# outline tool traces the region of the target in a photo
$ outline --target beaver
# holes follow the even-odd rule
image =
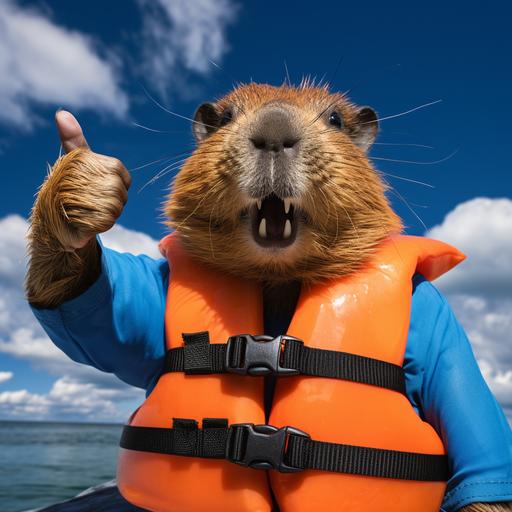
[[[355,106],[344,94],[330,92],[327,86],[316,86],[306,81],[296,87],[286,84],[277,87],[252,83],[238,87],[214,103],[204,103],[197,110],[193,120],[193,131],[198,144],[177,175],[164,207],[170,227],[177,232],[185,249],[193,258],[230,274],[262,281],[264,291],[264,307],[277,316],[291,317],[301,288],[308,284],[354,274],[364,265],[384,240],[403,229],[386,196],[387,185],[372,164],[367,153],[377,135],[379,118],[372,108]],[[84,292],[97,280],[101,270],[101,252],[95,237],[113,226],[127,201],[131,178],[125,167],[118,159],[93,153],[88,147],[79,124],[69,112],[58,112],[57,124],[65,154],[56,162],[39,192],[32,212],[29,239],[29,264],[26,281],[27,299],[36,308],[54,308]],[[508,504],[477,504],[462,508],[465,512],[500,511],[512,510]]]

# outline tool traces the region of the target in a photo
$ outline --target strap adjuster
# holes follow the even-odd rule
[[[243,375],[262,376],[271,374],[278,375],[295,375],[299,374],[299,370],[294,368],[286,368],[281,365],[284,347],[287,340],[292,340],[299,343],[304,343],[297,338],[284,335],[273,338],[271,336],[263,335],[254,336],[247,334],[243,334],[230,337],[226,345],[226,349],[224,366],[226,372]]]
[[[306,438],[310,438],[309,434],[290,426],[279,428],[267,424],[257,425],[250,423],[230,425],[226,446],[226,459],[234,463],[256,469],[272,469],[287,473],[303,471],[303,468],[287,465],[284,461],[290,435]]]

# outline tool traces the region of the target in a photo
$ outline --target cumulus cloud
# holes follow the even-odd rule
[[[467,254],[469,259],[435,282],[448,297],[452,306],[469,337],[484,377],[512,421],[512,344],[510,336],[512,329],[512,200],[506,199],[477,198],[460,204],[446,216],[441,224],[428,231],[428,236],[451,243]]]
[[[479,295],[486,293],[494,295],[502,293],[510,294],[512,289],[512,200],[506,199],[475,198],[459,205],[447,215],[442,223],[429,231],[429,236],[450,242],[469,255],[468,259],[457,268],[443,277],[441,282],[444,290]]]
[[[0,384],[1,384],[8,381],[9,380],[13,377],[13,373],[12,372],[4,371],[0,371]]]
[[[24,389],[0,392],[0,417],[11,417],[33,419],[62,419],[114,421],[125,419],[132,404],[143,400],[143,391],[129,386],[110,374],[100,372],[92,368],[73,362],[51,342],[32,314],[24,298],[23,283],[26,265],[26,253],[25,238],[28,228],[27,220],[17,215],[11,215],[0,219],[0,353],[26,361],[36,368],[59,377],[47,394],[34,393]],[[121,252],[142,253],[158,258],[157,241],[145,234],[117,225],[101,237],[105,245]],[[11,372],[0,372],[0,384],[12,377]]]
[[[65,106],[72,108],[90,108],[120,116],[124,116],[128,108],[128,100],[120,85],[120,79],[113,61],[100,53],[99,47],[92,38],[80,32],[57,25],[48,14],[34,8],[21,7],[12,0],[0,1],[0,74],[3,78],[0,82],[0,123],[16,124],[20,129],[31,129],[35,120],[31,109],[32,104]]]
[[[107,232],[101,235],[101,239],[106,246],[120,252],[129,252],[133,254],[145,254],[155,258],[161,257],[157,242],[151,237],[144,233],[128,229],[120,225],[116,224]]]
[[[26,389],[21,390],[11,391],[5,391],[0,393],[0,417],[5,416],[3,417],[15,418],[21,416],[29,415],[35,418],[40,418],[48,409],[50,401],[48,398],[43,395],[29,393]]]
[[[238,8],[231,0],[154,0],[138,0],[143,12],[144,72],[151,80],[152,85],[164,94],[169,84],[178,82],[180,74],[176,70],[183,69],[197,73],[207,73],[212,67],[211,60],[218,61],[229,49],[225,34],[227,26],[234,21]]]
[[[50,11],[24,5],[14,0],[0,1],[0,77],[9,77],[0,81],[0,124],[7,124],[22,130],[31,130],[39,120],[33,106],[65,107],[72,109],[91,109],[120,118],[126,117],[129,107],[129,99],[122,86],[132,67],[145,76],[154,88],[165,96],[170,84],[191,95],[194,88],[189,79],[188,73],[205,74],[212,69],[211,60],[219,61],[227,51],[226,29],[234,20],[238,9],[231,0],[137,0],[141,10],[141,31],[136,35],[139,52],[134,66],[122,66],[123,60],[129,60],[133,57],[122,51],[114,55],[96,38],[72,28],[59,25],[52,17]]]
[[[12,419],[21,419],[42,420],[52,418],[63,420],[119,421],[126,420],[126,415],[118,406],[119,401],[133,399],[135,394],[129,389],[115,389],[100,387],[93,383],[87,383],[65,376],[57,380],[47,394],[31,393],[25,389],[0,392],[0,417],[8,417]]]

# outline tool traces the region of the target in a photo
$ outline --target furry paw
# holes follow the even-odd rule
[[[459,512],[512,512],[512,503],[478,503],[467,506],[459,510]]]
[[[45,232],[59,241],[64,250],[71,250],[83,247],[96,235],[111,228],[121,213],[126,202],[131,179],[123,164],[117,159],[97,154],[84,147],[79,147],[64,155],[57,161],[39,193],[33,212],[33,222],[45,227]]]

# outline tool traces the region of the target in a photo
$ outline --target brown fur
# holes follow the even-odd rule
[[[476,503],[478,504],[473,504],[466,507],[460,509],[460,512],[512,512],[512,504],[508,503]]]
[[[359,129],[355,121],[357,110],[343,95],[329,93],[326,88],[304,86],[298,88],[251,84],[238,88],[216,103],[220,112],[224,107],[233,105],[240,111],[233,121],[204,140],[183,167],[177,177],[166,207],[169,223],[180,235],[190,253],[205,262],[237,275],[273,282],[299,280],[304,283],[337,277],[356,271],[383,239],[401,230],[401,223],[390,207],[385,195],[386,187],[373,168],[364,152],[353,143],[349,135]],[[280,256],[256,250],[246,225],[239,216],[248,204],[237,185],[237,171],[244,165],[243,138],[251,121],[253,112],[268,102],[281,101],[296,108],[305,127],[304,147],[300,156],[308,184],[308,192],[301,199],[301,205],[307,219],[293,248]],[[349,133],[333,129],[318,117],[324,110],[335,106],[341,111]]]
[[[36,307],[47,308],[55,307],[85,291],[95,280],[100,273],[99,250],[93,236],[109,229],[120,214],[127,196],[122,174],[124,167],[118,160],[93,153],[89,150],[79,148],[60,158],[55,164],[41,188],[32,211],[29,238],[29,251],[30,261],[26,279],[26,291],[28,300]]]

